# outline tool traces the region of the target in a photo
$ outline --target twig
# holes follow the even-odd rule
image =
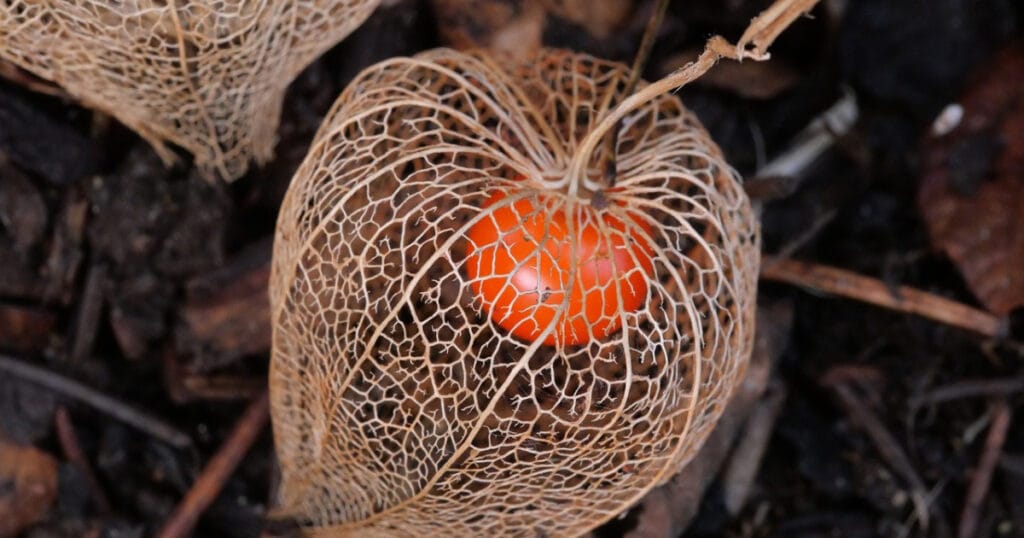
[[[775,259],[789,259],[794,254],[816,238],[825,227],[833,221],[838,214],[838,209],[834,208],[826,209],[822,214],[816,216],[807,228],[796,236],[785,243],[774,255]]]
[[[206,376],[194,374],[187,374],[180,379],[183,388],[193,399],[206,400],[243,400],[251,398],[258,394],[266,385],[266,378],[257,376],[243,377],[226,375],[216,376]]]
[[[790,1],[778,1],[754,18],[738,42],[738,47],[749,53],[753,58],[767,57],[767,49],[777,38],[796,19],[807,13],[817,4],[818,0],[794,0]]]
[[[758,169],[754,177],[744,182],[744,189],[752,199],[766,201],[784,198],[794,193],[804,180],[807,168],[835,144],[837,140],[849,132],[859,117],[859,110],[855,95],[849,90],[828,109],[816,116],[792,141],[789,148]]]
[[[194,527],[200,516],[216,498],[226,481],[261,433],[268,419],[269,400],[268,393],[264,391],[252,401],[234,427],[228,438],[210,460],[172,515],[157,534],[157,538],[178,538],[188,536]]]
[[[784,282],[819,291],[846,297],[898,311],[919,315],[952,326],[976,332],[991,338],[1004,337],[1008,328],[1006,321],[984,311],[926,292],[906,286],[898,286],[893,294],[889,286],[879,280],[834,267],[792,260],[766,258],[761,268],[761,279]]]
[[[990,488],[993,472],[1000,458],[1012,417],[1012,410],[1005,399],[1000,399],[994,404],[992,412],[993,418],[981,457],[978,466],[972,476],[965,501],[958,532],[958,538],[971,538],[977,535],[977,530],[981,509]]]
[[[927,500],[927,488],[901,447],[879,418],[872,412],[867,404],[857,395],[849,384],[840,383],[831,386],[843,408],[853,421],[865,432],[887,464],[907,482],[911,490],[911,497],[917,517],[923,528],[927,530],[929,519],[929,510]]]
[[[910,402],[910,408],[916,408],[965,398],[978,397],[1008,396],[1020,392],[1024,392],[1024,377],[1011,378],[968,380],[953,383],[937,388],[919,396],[911,397]]]
[[[845,363],[830,367],[819,379],[819,383],[825,386],[854,383],[860,386],[875,386],[883,384],[885,380],[884,375],[875,367],[870,365],[857,363]]]
[[[70,358],[71,362],[80,362],[91,353],[96,337],[104,301],[104,290],[106,275],[105,267],[101,265],[94,265],[89,268],[74,325]]]
[[[856,122],[860,114],[855,95],[848,91],[829,108],[817,116],[795,137],[790,147],[757,171],[756,176],[780,176],[784,177],[801,176],[809,166],[834,144],[836,139],[848,133]]]
[[[189,403],[198,400],[248,400],[258,395],[267,385],[265,376],[206,375],[189,373],[181,366],[176,355],[172,349],[168,348],[163,354],[164,376],[166,391],[173,402],[180,404]]]
[[[0,355],[0,371],[6,372],[55,392],[74,399],[177,448],[189,448],[192,444],[191,437],[159,419],[75,381],[55,373],[6,355]]]
[[[634,59],[629,76],[622,91],[622,96],[629,96],[634,90],[645,68],[669,4],[669,0],[656,0],[653,10],[644,31],[641,42]],[[617,163],[615,155],[615,151],[618,141],[619,128],[617,126],[610,130],[605,139],[605,158],[606,164],[604,169],[606,184],[614,188],[617,174]],[[603,198],[596,198],[597,201]]]
[[[631,73],[622,93],[625,95],[631,94],[635,88],[647,64],[657,36],[658,31],[661,26],[669,4],[669,0],[656,0],[653,10],[647,24],[631,68]]]
[[[1000,459],[1000,467],[1007,472],[1015,475],[1021,478],[1024,478],[1024,455],[1004,453]]]
[[[777,420],[782,409],[786,393],[785,387],[778,379],[769,385],[769,392],[756,406],[747,420],[744,429],[729,461],[722,478],[724,504],[729,513],[733,515],[738,514],[746,503],[755,480]]]
[[[111,505],[101,486],[93,469],[81,448],[78,438],[68,412],[64,406],[60,406],[57,410],[55,416],[55,425],[60,445],[66,459],[80,471],[84,477],[100,512],[106,514],[111,512]]]

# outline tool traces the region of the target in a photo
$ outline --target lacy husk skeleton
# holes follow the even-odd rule
[[[674,96],[659,96],[623,116],[616,149],[618,174],[615,189],[603,189],[603,143],[580,163],[580,148],[619,96],[629,71],[620,65],[565,51],[548,50],[524,63],[503,57],[438,50],[378,64],[357,77],[329,113],[282,206],[276,242],[271,292],[275,327],[271,380],[276,442],[282,465],[282,510],[322,534],[564,535],[582,532],[627,508],[649,488],[673,475],[692,457],[720,413],[749,356],[758,259],[757,225],[739,180],[696,119]],[[554,195],[568,208],[589,204],[597,191],[608,200],[603,209],[650,225],[654,267],[646,303],[634,312],[622,312],[622,329],[602,340],[579,346],[552,346],[513,338],[494,323],[471,291],[465,275],[465,230],[496,210],[480,206],[498,188],[518,199]]]

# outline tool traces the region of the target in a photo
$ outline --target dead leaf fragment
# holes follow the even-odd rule
[[[38,521],[47,511],[56,497],[57,485],[57,462],[53,457],[33,447],[20,445],[0,440],[0,537],[15,536],[22,530]]]
[[[961,100],[964,116],[958,127],[944,137],[927,139],[923,153],[923,174],[918,194],[918,202],[934,247],[944,251],[956,264],[971,290],[988,309],[998,315],[1005,315],[1024,304],[1024,201],[1024,88],[1019,74],[1024,73],[1024,45],[1007,48],[982,70]]]

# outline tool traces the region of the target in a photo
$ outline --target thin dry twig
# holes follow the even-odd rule
[[[633,92],[645,68],[669,4],[669,0],[657,0],[647,24],[639,47],[630,70],[630,74],[621,94],[627,96]],[[610,187],[614,187],[617,174],[617,163],[615,153],[615,149],[617,145],[619,128],[615,128],[610,130],[605,143],[605,157],[606,161],[605,170],[605,180]],[[594,199],[601,200],[601,196]]]
[[[193,374],[187,374],[180,379],[182,387],[193,399],[202,400],[244,400],[254,397],[266,386],[265,376],[261,377],[253,376],[245,377],[225,375],[219,376],[214,375],[208,376]]]
[[[790,0],[777,2],[754,18],[751,23],[738,42],[737,48],[741,48],[755,58],[768,58],[767,49],[783,31],[791,25],[793,21],[807,13],[817,4],[818,0]]]
[[[1024,376],[1014,378],[1007,378],[966,380],[953,383],[939,387],[928,392],[910,399],[910,408],[917,408],[965,398],[1007,396],[1024,391]]]
[[[77,435],[69,414],[65,406],[60,406],[57,410],[55,416],[55,425],[59,442],[66,459],[80,471],[85,479],[96,505],[100,512],[105,514],[111,512],[111,504],[103,490],[95,473],[79,443]]]
[[[624,96],[632,93],[641,77],[643,71],[646,67],[658,33],[663,21],[669,4],[669,0],[656,0],[653,10],[647,24],[631,68],[629,77],[623,91]]]
[[[168,394],[172,401],[181,404],[202,400],[248,400],[253,398],[266,388],[267,383],[265,376],[240,376],[228,374],[222,375],[210,375],[190,373],[180,365],[179,360],[172,349],[167,349],[163,354],[164,375],[165,385]]]
[[[101,312],[103,308],[106,271],[103,265],[92,265],[88,272],[83,293],[82,293],[76,315],[72,338],[72,346],[69,358],[73,362],[79,362],[92,352],[99,325]]]
[[[917,517],[923,529],[927,529],[929,519],[928,490],[904,451],[879,418],[870,410],[870,406],[860,398],[848,383],[838,383],[831,386],[844,410],[859,427],[865,432],[887,464],[907,482],[911,490],[911,497]]]
[[[952,326],[975,332],[991,338],[999,338],[1006,335],[1007,328],[1006,321],[987,312],[920,290],[906,286],[899,286],[893,290],[882,281],[838,268],[807,262],[766,257],[761,267],[761,278],[765,280],[783,282],[823,292],[842,296],[894,310],[919,315]]]
[[[972,476],[965,501],[957,537],[964,538],[976,537],[981,509],[991,485],[992,474],[1000,458],[1012,417],[1012,411],[1005,398],[995,401],[992,411],[992,421],[982,454],[979,461],[978,466]]]
[[[1015,475],[1024,479],[1024,455],[1020,454],[1014,454],[1004,453],[1000,459],[1000,468],[1007,472]]]
[[[825,227],[832,222],[839,213],[838,208],[830,208],[817,215],[807,228],[796,236],[785,243],[775,254],[775,259],[788,259],[818,236]]]
[[[157,534],[157,538],[177,538],[189,536],[200,516],[216,498],[225,483],[262,431],[269,418],[269,396],[265,390],[252,401],[237,422],[229,436],[210,460],[172,515]]]
[[[756,406],[747,420],[741,437],[733,451],[722,478],[724,504],[729,513],[735,515],[741,511],[748,499],[776,424],[777,419],[782,410],[786,394],[785,385],[777,378],[769,385],[769,392]]]
[[[192,446],[192,441],[189,436],[162,420],[99,392],[85,385],[55,373],[7,355],[0,355],[0,370],[52,391],[81,402],[111,417],[135,428],[174,447],[183,449]]]
[[[815,162],[841,138],[850,131],[860,115],[856,97],[852,92],[847,92],[830,107],[818,115],[799,133],[795,136],[789,148],[758,169],[754,177],[744,181],[744,189],[752,199],[767,201],[784,198],[793,194],[804,181],[808,167]],[[812,229],[810,237],[818,231]]]
[[[799,177],[805,175],[807,168],[837,142],[839,138],[849,133],[860,116],[860,112],[856,97],[852,92],[847,92],[834,103],[834,104],[811,120],[795,137],[790,147],[767,163],[756,172],[756,177],[766,176]]]

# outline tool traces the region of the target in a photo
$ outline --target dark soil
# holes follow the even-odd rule
[[[0,80],[0,354],[69,377],[168,422],[192,441],[178,448],[56,392],[46,391],[13,375],[0,374],[0,436],[50,452],[60,460],[57,501],[43,520],[25,532],[27,536],[148,536],[164,521],[256,392],[267,369],[266,265],[278,205],[325,111],[355,73],[376,61],[441,45],[429,3],[405,0],[376,12],[362,28],[309,67],[293,85],[286,101],[275,161],[230,185],[212,185],[200,179],[183,152],[178,164],[166,169],[148,145],[120,124],[63,100],[31,92],[18,83]],[[734,518],[725,510],[719,485],[713,485],[686,536],[955,536],[968,484],[984,445],[990,400],[976,396],[916,409],[915,398],[953,382],[982,379],[1015,379],[1024,376],[1021,310],[1005,343],[992,343],[952,327],[838,298],[815,296],[793,287],[765,283],[761,302],[791,301],[795,315],[790,341],[777,366],[788,395],[746,509]],[[779,252],[824,218],[823,228],[792,252],[794,258],[833,265],[978,305],[954,264],[931,246],[916,205],[922,139],[938,113],[964,91],[989,58],[1024,35],[1024,5],[1013,0],[855,0],[837,21],[820,5],[814,18],[798,22],[772,49],[774,59],[796,75],[791,84],[767,98],[742,97],[729,88],[698,84],[680,91],[744,176],[754,175],[761,155],[772,157],[787,147],[796,133],[847,91],[855,92],[862,114],[853,131],[808,170],[795,194],[767,204],[763,213],[765,253]],[[274,469],[270,434],[265,433],[200,521],[196,536],[256,537],[263,527]],[[645,75],[657,79],[673,56],[698,47],[714,32],[733,39],[767,1],[698,0],[673,4]],[[859,379],[865,401],[893,435],[932,494],[928,530],[914,523],[906,482],[820,381],[838,369]],[[1024,428],[1011,428],[978,524],[978,536],[1024,536]],[[643,24],[602,40],[565,21],[552,20],[544,32],[545,42],[629,62]],[[55,409],[65,406],[112,509],[104,513],[78,468],[65,461],[53,426]],[[630,525],[618,521],[601,535],[617,535]],[[1018,411],[1024,400],[1018,393],[1009,400]]]

